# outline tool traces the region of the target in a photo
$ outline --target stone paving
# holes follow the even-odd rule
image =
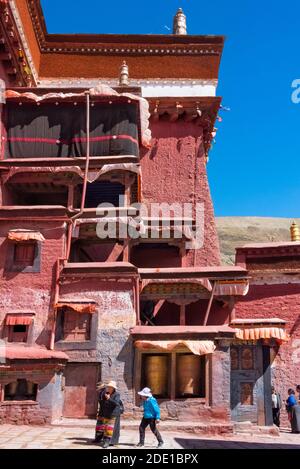
[[[15,426],[11,425],[0,425],[0,449],[97,449],[103,451],[100,447],[92,444],[94,433],[93,429],[73,427],[68,428],[55,426],[49,427]],[[282,431],[279,437],[273,436],[263,436],[242,434],[208,437],[186,433],[162,432],[165,443],[163,449],[204,449],[208,448],[249,449],[269,448],[300,449],[300,434],[292,434],[287,431]],[[133,449],[138,441],[138,435],[136,431],[132,430],[123,430],[121,433],[120,443],[118,448],[125,449]],[[149,430],[146,432],[146,442],[145,449],[155,448],[156,444],[155,439]],[[113,447],[116,452],[118,447]]]

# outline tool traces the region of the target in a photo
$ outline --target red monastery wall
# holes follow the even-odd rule
[[[207,177],[205,155],[203,144],[202,128],[190,123],[179,123],[161,122],[155,123],[151,126],[153,140],[151,149],[145,154],[141,161],[142,171],[142,202],[147,204],[154,203],[192,203],[195,209],[196,202],[204,205],[204,247],[197,250],[192,250],[187,254],[186,266],[199,265],[197,266],[220,265],[220,259],[219,244],[215,224],[213,206]]]
[[[64,231],[61,221],[45,222],[40,221],[36,222],[1,222],[0,227],[0,274],[1,278],[0,283],[0,323],[2,324],[7,313],[16,313],[31,312],[35,313],[33,333],[34,333],[33,341],[44,345],[49,343],[49,339],[46,325],[49,312],[52,305],[54,290],[54,281],[56,269],[56,262],[63,254],[64,240],[63,235]],[[41,244],[40,272],[15,272],[7,270],[6,266],[10,241],[7,240],[7,234],[9,230],[15,227],[40,231],[43,235],[45,239]]]

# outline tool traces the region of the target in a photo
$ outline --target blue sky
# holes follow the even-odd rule
[[[211,152],[208,166],[209,180],[217,216],[261,216],[300,217],[300,177],[299,166],[300,144],[300,104],[293,104],[291,98],[292,91],[291,84],[294,79],[300,79],[300,31],[299,26],[300,2],[272,0],[242,0],[217,0],[213,2],[198,0],[132,0],[128,2],[117,0],[112,2],[93,0],[42,0],[49,33],[106,33],[169,34],[168,28],[172,28],[172,18],[178,7],[182,7],[187,16],[189,34],[221,34],[227,37],[221,67],[218,94],[223,97],[223,105],[230,107],[230,112],[222,112],[223,121],[216,124],[218,131],[215,144]]]

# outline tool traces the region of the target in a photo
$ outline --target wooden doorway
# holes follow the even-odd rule
[[[232,420],[240,422],[245,421],[249,421],[255,424],[261,425],[265,425],[264,378],[262,345],[260,343],[252,344],[245,344],[231,345],[231,412]]]
[[[90,417],[95,418],[97,410],[97,399],[96,384],[100,379],[100,363],[69,363],[66,367],[64,375],[65,375],[65,389],[64,402],[63,417],[72,418],[86,418]]]

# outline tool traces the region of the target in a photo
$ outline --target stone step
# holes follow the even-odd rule
[[[235,434],[241,434],[243,433],[253,435],[263,435],[276,436],[280,436],[280,432],[278,427],[274,425],[270,426],[260,426],[256,425],[249,421],[245,421],[247,422],[234,422],[233,425],[233,430]]]
[[[177,431],[196,434],[212,435],[233,434],[233,424],[228,422],[214,423],[216,422],[209,423],[190,421],[165,420],[160,422],[159,427],[162,431],[166,431],[177,432]],[[51,426],[56,426],[70,428],[95,428],[95,420],[87,419],[71,419],[63,418],[53,422]],[[138,432],[139,420],[123,420],[121,422],[121,429],[134,430]]]

